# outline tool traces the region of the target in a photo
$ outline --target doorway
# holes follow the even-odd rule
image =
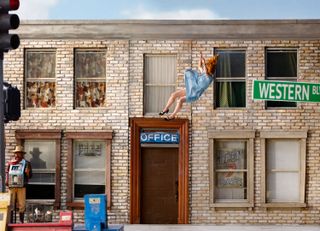
[[[178,218],[178,148],[145,147],[141,147],[141,152],[141,224],[177,224]]]
[[[188,224],[188,209],[189,200],[188,202],[189,192],[188,194],[189,179],[188,175],[189,171],[189,138],[188,127],[189,121],[186,119],[177,119],[170,121],[166,121],[160,118],[132,118],[130,121],[131,134],[130,132],[130,214],[130,224],[152,223],[156,222],[154,218],[146,217],[151,213],[157,209],[152,209],[148,212],[150,203],[158,203],[160,201],[152,198],[160,196],[148,196],[151,198],[146,198],[149,194],[142,188],[147,186],[146,190],[150,190],[148,184],[144,183],[142,187],[142,183],[147,181],[146,176],[152,174],[148,166],[150,166],[149,162],[157,160],[160,164],[161,159],[156,159],[162,157],[153,157],[168,152],[166,151],[172,152],[172,155],[167,156],[174,164],[170,167],[165,163],[161,169],[172,168],[177,168],[176,170],[172,171],[171,182],[166,184],[171,184],[178,185],[177,196],[175,190],[174,198],[176,201],[177,205],[171,206],[176,208],[172,214],[178,214],[170,216],[175,217],[174,223],[181,224]],[[162,144],[148,146],[140,145],[144,138],[140,138],[144,130],[161,131],[169,130],[178,132],[180,138],[175,145],[169,148],[170,150],[163,151],[163,148],[168,148],[168,146],[162,146]],[[174,187],[171,185],[171,189],[166,191],[171,191],[171,199]],[[151,201],[149,203],[143,202],[145,199]],[[155,187],[161,190],[159,185]],[[158,204],[153,207],[157,208]],[[144,170],[145,174],[141,174]],[[170,158],[175,158],[172,161]],[[162,138],[166,139],[168,136]],[[171,218],[170,223],[173,222]]]

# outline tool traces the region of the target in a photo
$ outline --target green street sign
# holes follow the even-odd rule
[[[254,80],[253,83],[253,99],[256,100],[284,101],[297,102],[320,102],[320,84],[300,82],[280,81],[255,80]]]

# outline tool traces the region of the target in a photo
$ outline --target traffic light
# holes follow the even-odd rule
[[[9,50],[18,48],[20,44],[20,40],[18,35],[14,34],[9,34],[9,30],[12,29],[16,29],[18,28],[20,24],[20,20],[17,14],[9,14],[8,12],[13,10],[17,10],[18,9],[20,4],[19,0],[0,0],[0,52],[8,52]]]
[[[4,82],[3,85],[3,95],[4,115],[4,122],[6,123],[10,121],[16,121],[20,118],[21,114],[20,99],[20,92],[17,87],[12,87],[11,84]]]

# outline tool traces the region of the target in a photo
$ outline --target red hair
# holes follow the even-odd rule
[[[218,55],[214,55],[214,56],[208,59],[205,64],[207,70],[207,74],[211,76],[213,76],[215,72],[216,68],[216,66],[218,59]]]

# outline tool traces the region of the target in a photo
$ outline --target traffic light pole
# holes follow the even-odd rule
[[[5,180],[6,176],[5,169],[5,140],[4,133],[5,135],[4,128],[4,109],[3,90],[3,60],[4,54],[1,50],[0,52],[0,168],[1,172],[0,183],[0,192],[5,192]]]

